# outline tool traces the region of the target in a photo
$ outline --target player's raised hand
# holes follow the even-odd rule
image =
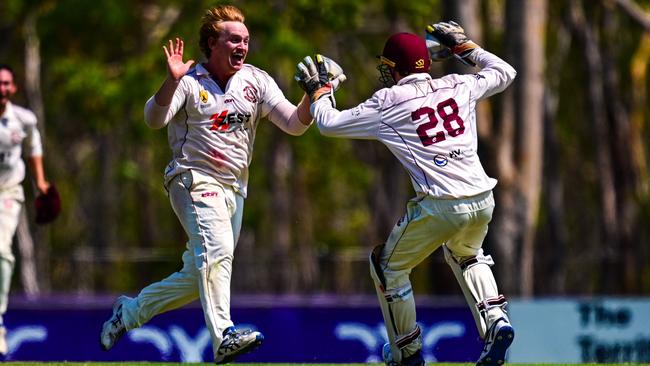
[[[181,39],[177,37],[174,42],[170,39],[168,46],[163,46],[164,51],[167,58],[168,72],[169,76],[174,80],[180,80],[188,71],[191,66],[194,62],[194,60],[188,60],[187,62],[183,62],[184,43]]]
[[[453,21],[441,22],[426,26],[426,33],[425,37],[427,41],[430,52],[435,52],[435,47],[430,47],[437,42],[449,48],[451,51],[460,61],[469,66],[475,66],[474,62],[467,57],[479,46],[468,38],[464,30],[460,25]]]
[[[302,61],[297,64],[297,70],[294,77],[300,86],[308,95],[312,103],[324,96],[328,95],[335,107],[335,101],[333,96],[333,92],[338,89],[341,83],[345,81],[346,77],[341,67],[334,61],[318,53],[315,57],[316,63],[310,56],[306,56]]]

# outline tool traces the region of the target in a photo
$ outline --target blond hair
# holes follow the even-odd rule
[[[210,37],[218,38],[220,33],[219,23],[225,21],[235,21],[243,23],[245,19],[241,10],[234,6],[230,5],[222,5],[208,9],[203,15],[201,24],[199,44],[201,51],[209,60],[211,52],[208,45],[208,41]]]

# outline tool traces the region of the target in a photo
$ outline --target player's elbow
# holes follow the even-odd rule
[[[507,67],[504,68],[504,77],[506,81],[507,84],[510,84],[516,78],[517,72],[511,65],[507,64]]]
[[[332,125],[325,122],[319,122],[318,121],[317,126],[322,136],[331,137],[337,137],[336,130]]]
[[[165,122],[164,119],[162,120],[155,119],[151,118],[147,118],[145,115],[145,122],[147,126],[153,129],[160,129],[164,127],[165,126]]]

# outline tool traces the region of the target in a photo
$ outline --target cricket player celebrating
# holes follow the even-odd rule
[[[453,22],[442,22],[426,27],[430,53],[424,39],[409,33],[394,34],[387,41],[380,57],[380,79],[387,87],[376,92],[371,98],[351,109],[339,111],[333,107],[333,90],[327,80],[318,54],[315,63],[308,57],[299,65],[295,78],[310,97],[312,114],[322,134],[328,136],[378,140],[387,146],[409,173],[416,195],[407,205],[405,215],[397,222],[385,243],[376,247],[370,255],[370,271],[375,284],[389,339],[383,350],[384,361],[388,365],[423,366],[421,331],[416,322],[416,309],[409,275],[414,267],[441,246],[469,304],[485,347],[476,365],[503,365],[506,352],[514,337],[514,331],[505,312],[506,299],[499,292],[490,266],[495,262],[481,250],[494,209],[493,189],[497,181],[486,175],[477,153],[476,102],[502,91],[514,80],[516,72],[509,64],[470,41],[460,26]],[[449,75],[433,80],[429,74],[430,55],[436,58],[454,55],[466,64],[475,64],[482,69],[474,75]]]
[[[240,10],[233,6],[217,6],[206,11],[202,19],[199,44],[208,62],[191,67],[193,60],[183,61],[183,41],[177,38],[164,47],[168,69],[167,77],[157,93],[146,102],[144,119],[151,128],[167,127],[173,157],[165,171],[165,184],[173,208],[189,238],[182,260],[182,269],[163,280],[144,287],[135,299],[120,295],[114,304],[112,317],[103,324],[100,338],[102,346],[107,351],[127,331],[141,326],[157,314],[177,308],[199,298],[203,309],[206,324],[212,338],[214,359],[217,364],[232,362],[239,354],[251,351],[261,344],[264,336],[258,331],[235,328],[230,315],[230,290],[233,256],[240,232],[255,133],[261,118],[265,117],[289,135],[304,134],[312,120],[306,96],[297,107],[287,100],[273,79],[265,72],[245,62],[249,47],[249,33]]]
[[[0,208],[0,354],[5,355],[8,351],[6,336],[7,332],[2,318],[7,309],[9,293],[15,260],[12,251],[12,241],[18,225],[20,213],[25,199],[22,184],[25,177],[25,166],[22,156],[24,150],[32,177],[39,194],[47,194],[51,184],[45,179],[43,164],[43,151],[40,133],[37,128],[37,120],[35,114],[29,110],[12,103],[10,99],[17,91],[12,68],[7,65],[0,65]]]

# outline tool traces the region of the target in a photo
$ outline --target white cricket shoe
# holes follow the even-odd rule
[[[8,347],[6,339],[7,331],[5,327],[4,326],[0,326],[0,355],[5,356],[8,352]]]
[[[513,341],[514,337],[514,329],[508,320],[502,317],[498,319],[492,324],[485,337],[485,345],[480,357],[475,366],[502,366],[505,362],[506,351]]]
[[[223,339],[215,357],[215,364],[223,364],[233,362],[238,356],[252,351],[259,347],[264,339],[262,333],[248,329],[244,330],[239,330],[232,326],[223,331]]]
[[[122,311],[123,303],[131,298],[124,296],[119,296],[114,303],[112,309],[112,317],[103,324],[100,336],[100,342],[103,350],[107,351],[113,347],[114,345],[127,331],[122,320]]]

